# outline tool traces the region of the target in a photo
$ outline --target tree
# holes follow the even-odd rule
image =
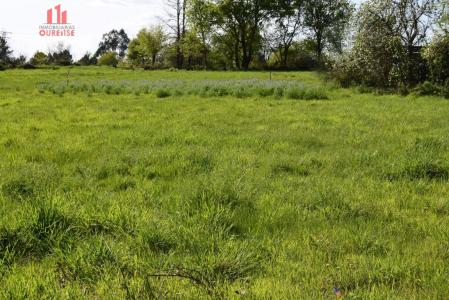
[[[128,45],[130,41],[127,34],[123,29],[117,30],[114,29],[109,32],[103,35],[102,40],[99,44],[98,48],[94,55],[97,58],[107,52],[111,51],[116,52],[119,58],[122,59],[126,56],[126,50],[128,49]]]
[[[25,66],[25,65],[27,61],[27,57],[23,55],[19,55],[18,57],[14,57],[10,58],[10,66],[13,68],[21,67]]]
[[[67,66],[72,64],[72,60],[73,58],[69,47],[65,47],[65,46],[61,41],[57,46],[55,50],[50,50],[47,56],[48,58],[48,63],[56,65]]]
[[[321,65],[317,58],[315,54],[315,45],[314,41],[305,39],[307,40],[297,41],[292,43],[288,50],[288,59],[285,65],[286,68],[297,70],[308,71],[316,69]],[[283,62],[281,62],[282,56],[279,52],[280,50],[276,51],[278,52],[274,51],[269,58],[268,63],[269,67],[283,65]]]
[[[274,21],[273,32],[269,38],[272,45],[272,49],[274,54],[279,56],[278,63],[279,61],[282,68],[287,68],[287,65],[290,49],[295,39],[301,30],[302,20],[302,13],[304,2],[303,0],[280,0],[277,4],[277,9],[274,10],[273,17]]]
[[[186,13],[188,4],[187,0],[167,0],[167,5],[169,9],[169,13],[168,14],[169,18],[166,23],[172,33],[174,39],[174,43],[176,54],[176,66],[179,70],[184,66],[184,57],[182,51],[182,46],[187,29],[186,25],[187,17]]]
[[[449,32],[449,0],[444,0],[439,3],[438,10],[438,26],[440,30],[446,34],[448,34]]]
[[[132,40],[129,46],[128,58],[135,64],[143,66],[151,65],[153,67],[155,66],[158,56],[164,48],[167,38],[167,37],[161,26],[155,26],[147,29],[145,28],[140,30],[136,38]]]
[[[203,49],[203,44],[200,38],[193,32],[190,31],[185,34],[182,50],[185,61],[185,67],[190,70],[196,66],[203,65],[204,66],[202,53]]]
[[[223,32],[232,37],[235,60],[235,66],[244,70],[248,70],[249,66],[253,59],[261,40],[260,30],[270,15],[271,11],[272,1],[266,0],[217,0],[218,16],[217,21]]]
[[[90,52],[86,52],[80,59],[77,63],[83,66],[96,65],[97,63],[97,58],[89,53]]]
[[[426,48],[424,52],[424,56],[428,63],[432,80],[440,84],[445,83],[449,78],[449,34],[442,34],[434,37],[433,42]]]
[[[118,63],[117,54],[117,53],[113,51],[110,51],[105,53],[98,59],[97,64],[100,66],[105,66],[116,67]]]
[[[13,51],[11,50],[8,44],[6,36],[2,35],[0,35],[0,65],[1,65],[5,66],[9,64],[11,59],[11,55]]]
[[[208,54],[210,51],[210,42],[212,33],[214,26],[215,11],[215,7],[210,0],[191,0],[189,5],[188,14],[189,20],[192,26],[192,34],[197,34],[201,41],[201,47],[200,51],[202,54],[203,66],[206,70],[208,67]]]
[[[422,47],[427,44],[429,30],[435,22],[435,0],[399,0],[395,1],[385,0],[370,0],[363,4],[357,17],[358,21],[355,42],[350,54],[346,58],[336,69],[345,81],[349,79],[353,82],[383,88],[407,88],[425,80],[428,73],[428,67],[422,55]]]
[[[30,64],[31,64],[35,66],[44,65],[48,64],[48,59],[47,55],[43,52],[39,51],[37,51],[30,60]]]
[[[404,63],[405,71],[405,81],[408,85],[417,83],[422,80],[424,80],[427,72],[425,62],[421,54],[421,49],[428,41],[428,34],[435,22],[436,14],[436,0],[399,0],[394,3],[394,9],[397,22],[394,29],[400,37],[403,45],[405,47],[407,56]]]
[[[348,0],[306,0],[304,6],[304,24],[310,33],[310,38],[315,39],[316,49],[316,53],[319,59],[321,60],[324,50],[329,47],[341,52],[343,37],[354,9],[354,5]]]

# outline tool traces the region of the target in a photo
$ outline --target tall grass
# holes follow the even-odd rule
[[[449,204],[447,200],[449,164],[449,103],[442,98],[370,94],[320,85],[319,79],[311,73],[276,73],[271,83],[263,72],[147,72],[92,68],[73,68],[74,80],[65,86],[66,70],[7,71],[0,74],[0,299],[91,299],[331,299],[336,297],[335,290],[340,290],[346,299],[448,299]],[[308,93],[318,95],[321,88],[332,101],[306,101]],[[158,90],[170,93],[166,98],[157,98]]]
[[[39,85],[40,94],[46,91],[62,96],[66,93],[78,94],[78,93],[115,95],[132,94],[139,96],[143,94],[152,94],[158,98],[179,97],[186,95],[192,95],[205,98],[216,97],[226,97],[230,96],[241,99],[251,97],[274,97],[279,100],[284,97],[288,99],[301,100],[321,100],[328,99],[327,93],[325,88],[302,85],[292,81],[282,80],[275,81],[259,80],[232,80],[220,81],[205,80],[196,82],[178,81],[101,81],[93,83],[79,82],[73,82],[69,85],[48,83]]]

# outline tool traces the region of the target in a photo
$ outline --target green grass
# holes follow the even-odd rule
[[[99,298],[103,299],[168,298],[333,299],[333,287],[341,288],[347,299],[449,299],[449,198],[449,101],[435,97],[377,95],[338,88],[322,82],[318,73],[274,73],[271,84],[267,72],[247,72],[130,71],[96,67],[73,69],[67,86],[67,70],[0,71],[0,298]]]

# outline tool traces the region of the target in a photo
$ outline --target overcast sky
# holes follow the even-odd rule
[[[103,33],[116,29],[124,28],[130,38],[134,37],[141,28],[153,24],[160,23],[160,18],[166,15],[165,0],[2,0],[0,11],[0,30],[9,32],[9,42],[14,51],[15,56],[22,54],[30,58],[38,49],[45,52],[54,48],[60,40],[70,47],[75,58],[80,58],[86,51],[95,52]],[[76,36],[63,38],[59,37],[39,37],[39,26],[46,22],[47,10],[59,4],[62,4],[61,11],[67,10],[68,22],[74,25],[76,29]]]
[[[158,16],[165,16],[164,0],[35,0],[8,0],[2,2],[0,9],[0,31],[9,31],[9,42],[14,51],[14,55],[24,54],[29,57],[33,55],[36,50],[41,50],[45,52],[49,49],[55,47],[59,41],[63,41],[66,45],[70,45],[72,52],[77,59],[87,51],[95,52],[103,33],[116,29],[124,28],[130,37],[134,36],[140,28],[160,22]],[[61,3],[61,11],[67,10],[68,22],[74,25],[76,29],[76,36],[63,38],[59,37],[39,37],[39,25],[46,24],[47,10]]]

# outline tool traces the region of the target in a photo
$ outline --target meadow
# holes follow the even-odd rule
[[[95,67],[0,71],[0,299],[89,299],[335,299],[335,289],[341,290],[345,299],[449,299],[449,101],[438,97],[403,96],[369,92],[362,89],[341,89],[314,72],[278,72],[270,74],[266,72],[139,71]]]

